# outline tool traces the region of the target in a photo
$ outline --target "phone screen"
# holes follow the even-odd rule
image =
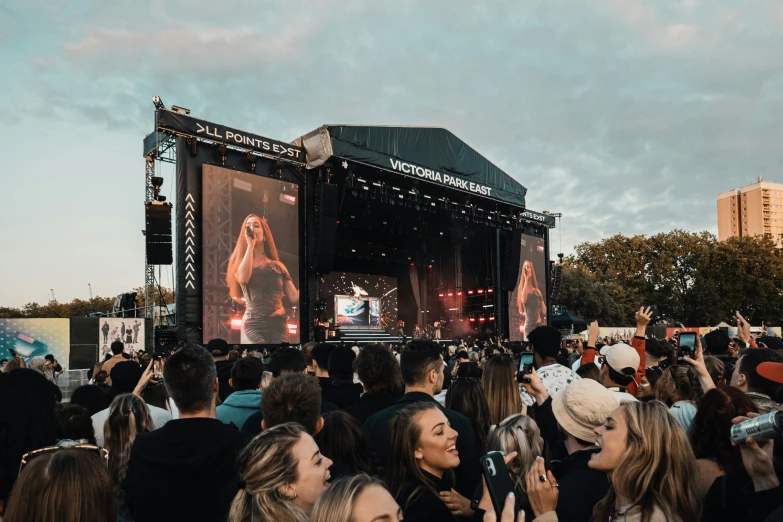
[[[533,363],[533,352],[524,352],[520,354],[520,359],[517,377],[517,381],[521,383],[525,383],[530,382],[526,375],[532,373]]]
[[[696,338],[696,332],[681,332],[679,336],[678,353],[678,363],[685,363],[683,356],[693,357],[695,352]]]

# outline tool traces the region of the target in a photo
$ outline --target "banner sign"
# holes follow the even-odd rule
[[[556,222],[554,216],[549,215],[536,212],[528,210],[525,210],[521,215],[524,220],[540,223],[545,225],[548,227],[554,227]]]
[[[389,158],[390,164],[392,169],[398,172],[419,177],[438,183],[485,196],[491,196],[492,187],[465,180],[449,174],[443,173],[399,160],[400,159]]]
[[[266,156],[302,164],[306,162],[305,152],[303,148],[286,143],[231,128],[167,110],[162,109],[157,111],[157,120],[158,130],[169,131],[182,135],[198,137],[254,151]]]

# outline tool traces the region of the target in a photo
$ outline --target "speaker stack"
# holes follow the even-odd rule
[[[508,291],[513,291],[518,281],[520,267],[521,247],[521,229],[514,229],[511,236],[506,244],[504,275],[502,282],[502,289]]]
[[[172,245],[172,207],[171,203],[152,202],[145,202],[145,208],[146,226],[145,231],[147,264],[152,265],[171,265],[173,262]]]
[[[320,215],[319,220],[317,246],[317,256],[316,271],[320,274],[324,274],[330,272],[334,261],[338,210],[338,186],[331,184],[321,183],[319,187]]]

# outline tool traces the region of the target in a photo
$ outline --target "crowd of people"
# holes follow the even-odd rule
[[[647,338],[650,310],[639,309],[635,336],[627,339],[601,339],[597,323],[590,324],[586,341],[566,341],[556,329],[542,325],[528,333],[529,343],[483,343],[468,339],[447,347],[421,338],[403,346],[372,344],[360,347],[323,343],[263,351],[242,350],[216,338],[204,346],[187,343],[165,356],[142,353],[128,359],[119,341],[91,373],[91,383],[75,389],[68,403],[62,403],[45,364],[6,364],[0,376],[0,513],[4,522],[75,521],[383,522],[528,521],[546,522],[783,521],[779,439],[731,439],[732,425],[781,409],[783,382],[783,342],[751,336],[748,323],[738,314],[738,339],[719,329],[697,339],[694,356],[677,361],[677,340]],[[500,509],[482,473],[482,455],[501,453],[513,486]],[[520,368],[519,360],[532,351],[533,369]]]

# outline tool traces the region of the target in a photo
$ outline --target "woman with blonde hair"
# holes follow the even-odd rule
[[[589,464],[590,469],[606,472],[610,478],[611,486],[606,496],[595,505],[592,520],[599,522],[687,522],[699,520],[700,508],[696,487],[698,474],[694,454],[683,427],[661,402],[645,402],[627,402],[612,412],[603,425],[595,429],[600,451],[592,455]],[[539,522],[558,520],[554,510],[557,503],[558,489],[552,474],[545,471],[543,459],[537,459],[536,465],[531,468],[527,476],[528,497]]]
[[[152,431],[154,426],[150,412],[146,404],[139,396],[132,394],[122,394],[115,397],[109,408],[109,413],[104,424],[104,446],[109,455],[108,462],[108,470],[114,495],[117,500],[118,521],[132,520],[125,506],[124,497],[121,485],[125,477],[131,448],[137,434]]]
[[[322,455],[313,438],[298,423],[284,423],[263,431],[260,435],[256,436],[240,454],[238,460],[240,480],[239,489],[231,505],[228,522],[307,522],[319,495],[327,488],[332,461]]]
[[[542,455],[543,441],[538,426],[534,420],[522,414],[516,414],[505,419],[490,431],[488,443],[488,451],[502,451],[506,456],[516,451],[516,456],[507,465],[512,479],[516,487],[516,493],[521,498],[523,507],[527,505],[526,496],[526,473],[535,462],[537,457]]]
[[[385,522],[402,522],[402,510],[386,488],[383,482],[364,473],[360,473],[354,476],[342,478],[331,484],[318,499],[314,507],[310,522],[371,522],[381,520]]]
[[[497,424],[509,417],[522,412],[522,403],[518,386],[516,382],[516,364],[511,357],[504,355],[498,355],[489,359],[485,365],[482,377],[482,384],[490,411],[491,424]]]
[[[286,267],[280,260],[271,231],[265,220],[251,213],[245,218],[234,250],[229,259],[226,277],[230,297],[236,302],[245,306],[241,332],[241,344],[275,343],[288,342],[285,308],[283,304],[283,295],[292,305],[298,305],[299,293]]]

